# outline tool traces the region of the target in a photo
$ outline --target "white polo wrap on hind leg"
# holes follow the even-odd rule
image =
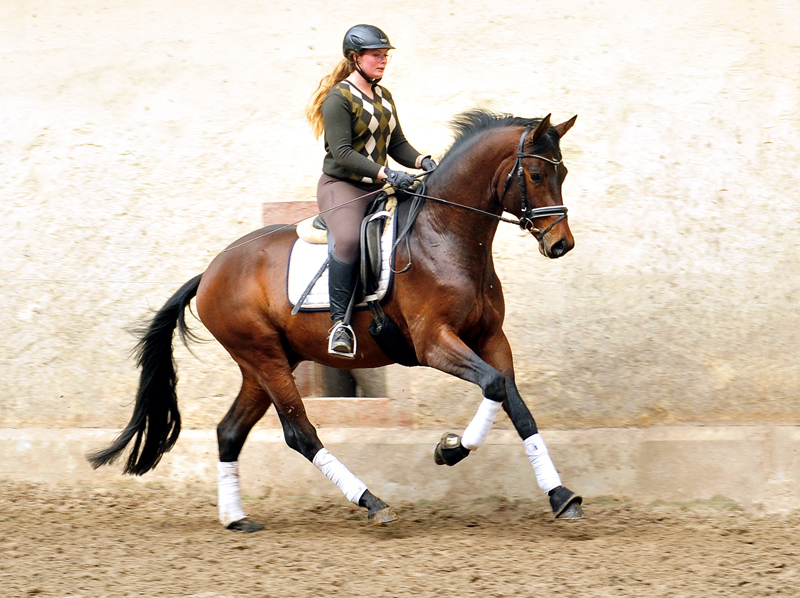
[[[462,446],[470,450],[476,450],[484,444],[491,428],[503,403],[486,398],[484,398],[472,420],[463,433],[461,441]]]
[[[240,520],[246,517],[241,505],[241,494],[239,482],[238,467],[238,461],[232,462],[218,462],[218,506],[220,522],[226,527],[232,523]]]
[[[324,448],[318,451],[313,460],[313,464],[333,482],[343,493],[348,500],[357,505],[361,497],[368,487],[353,474],[334,456]]]
[[[546,446],[540,435],[537,433],[524,440],[525,451],[533,467],[539,486],[545,494],[554,488],[561,486],[561,479],[550,457]]]

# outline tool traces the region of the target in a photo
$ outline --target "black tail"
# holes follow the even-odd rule
[[[109,448],[87,455],[87,459],[95,469],[103,465],[116,461],[130,442],[135,438],[134,444],[125,464],[124,474],[142,475],[155,467],[163,455],[173,447],[180,433],[181,423],[176,394],[177,377],[172,353],[174,332],[177,326],[181,338],[185,344],[192,335],[185,322],[185,309],[196,294],[203,274],[195,277],[178,290],[157,313],[147,328],[143,330],[134,351],[141,374],[134,412],[130,422]]]

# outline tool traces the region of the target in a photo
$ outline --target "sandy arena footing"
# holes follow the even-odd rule
[[[768,512],[788,512],[800,507],[800,426],[758,426],[712,427],[681,426],[638,429],[601,429],[541,432],[566,485],[587,497],[613,497],[646,504],[656,501],[681,502],[724,497],[746,509]],[[384,500],[417,502],[502,496],[511,500],[532,499],[544,502],[518,436],[511,430],[493,430],[486,445],[454,468],[435,466],[433,448],[445,430],[384,428],[321,428],[318,434],[327,447]],[[88,452],[108,445],[118,431],[102,429],[20,429],[0,429],[0,479],[18,482],[69,484],[109,487],[133,479],[121,475],[118,465],[93,471],[83,457]],[[246,495],[291,501],[300,497],[335,498],[339,491],[314,467],[285,445],[279,429],[256,429],[247,441],[240,461],[243,490]],[[214,430],[183,430],[176,446],[152,472],[136,480],[174,487],[215,488],[217,452]]]

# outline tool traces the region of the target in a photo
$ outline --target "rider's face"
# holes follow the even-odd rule
[[[383,77],[385,69],[390,59],[389,53],[387,49],[372,49],[364,52],[357,57],[359,66],[368,77],[372,79],[378,79]]]

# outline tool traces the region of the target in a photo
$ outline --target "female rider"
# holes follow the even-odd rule
[[[405,167],[432,170],[437,166],[429,155],[422,155],[410,145],[403,134],[391,94],[379,84],[389,59],[388,51],[394,49],[385,33],[374,26],[362,24],[348,29],[343,42],[344,58],[329,75],[324,78],[310,100],[306,113],[316,136],[324,135],[326,153],[317,190],[317,201],[333,241],[333,249],[329,256],[329,288],[331,317],[334,323],[329,340],[329,354],[353,358],[354,332],[343,320],[357,280],[360,225],[368,206],[385,181],[399,189],[406,189],[416,180],[409,173],[388,169],[387,155]]]

